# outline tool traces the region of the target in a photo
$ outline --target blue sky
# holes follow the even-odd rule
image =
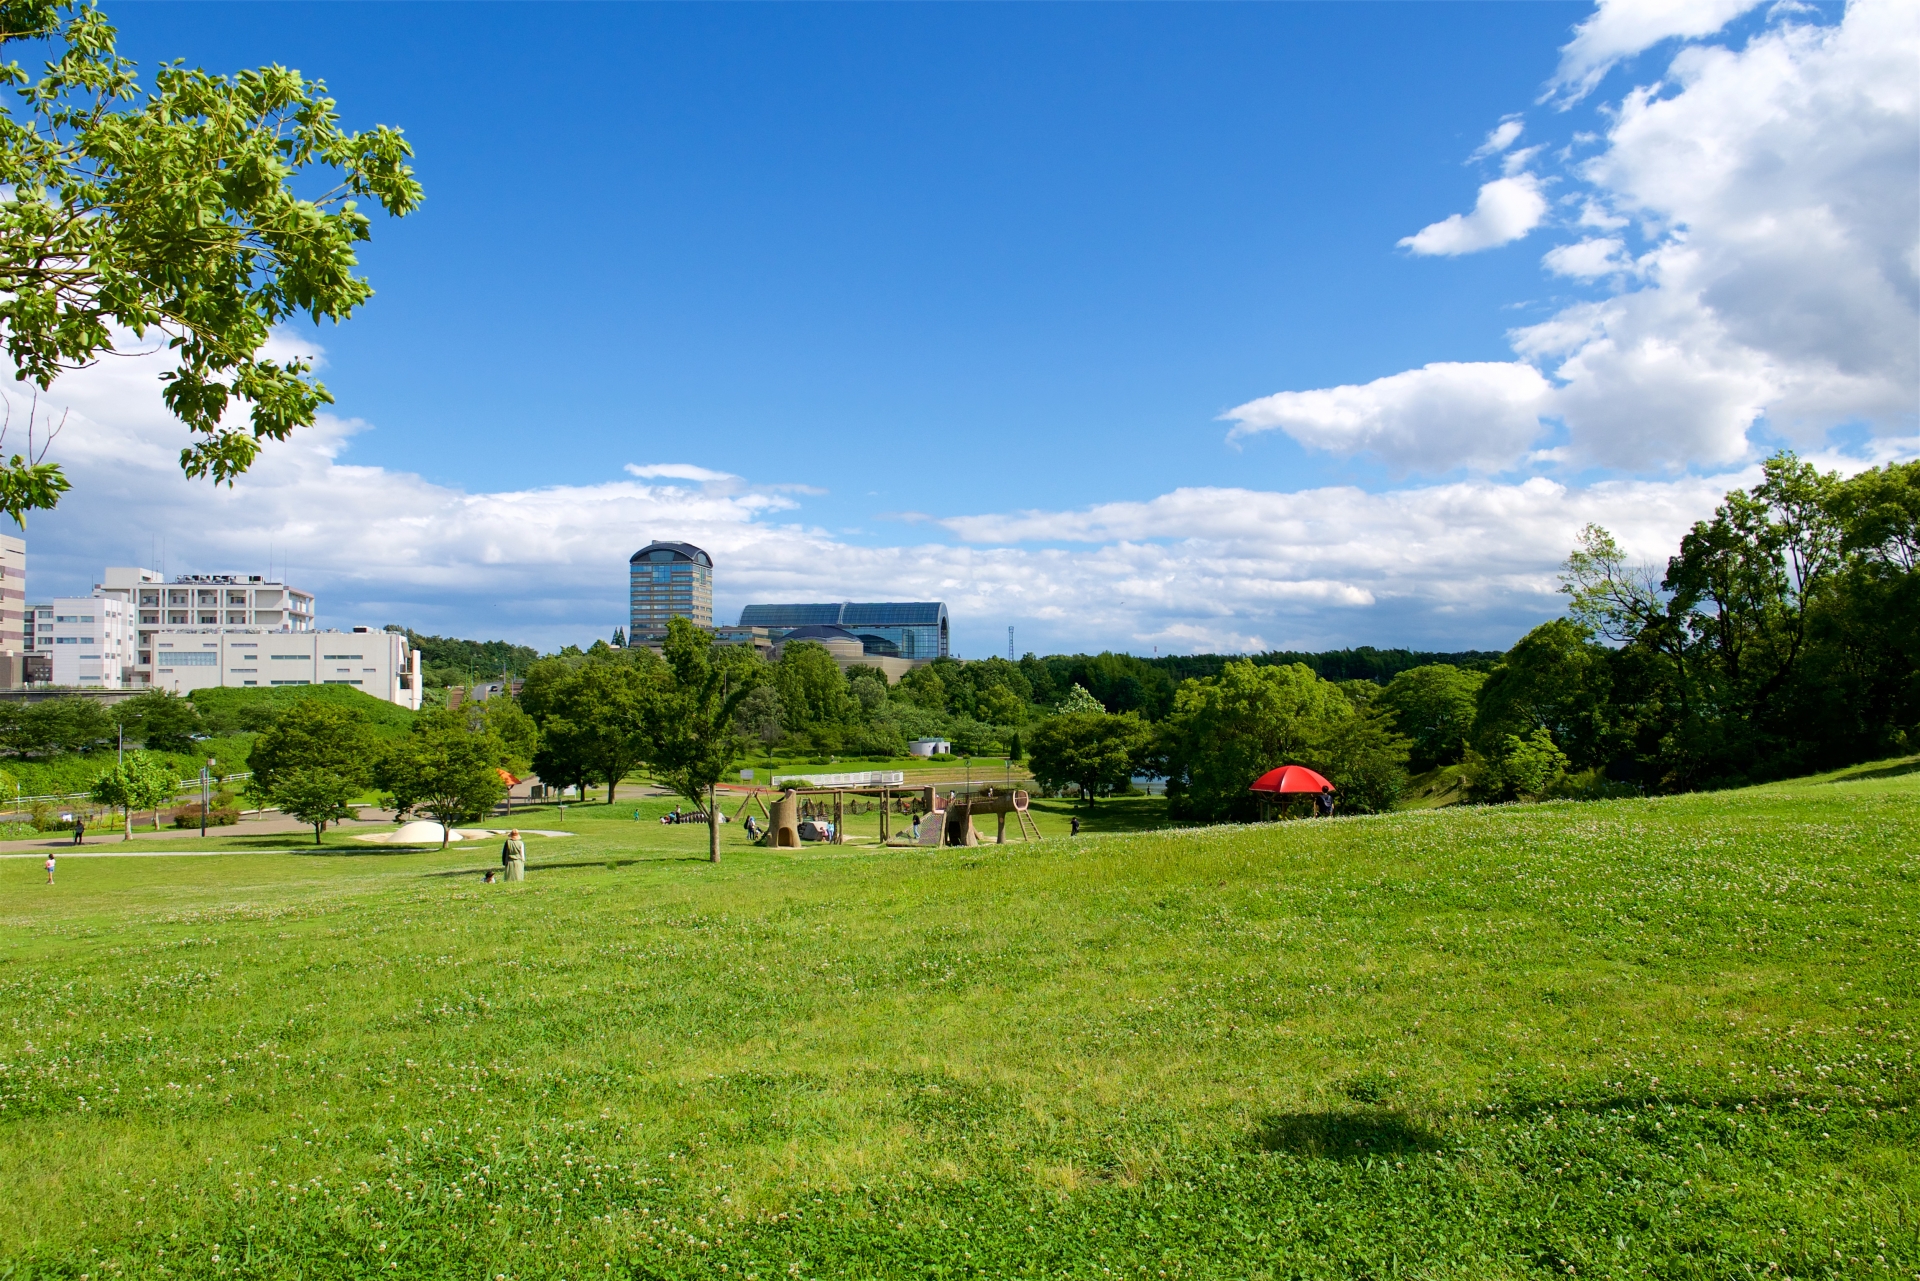
[[[293,459],[218,497],[175,476],[112,474],[114,430],[165,438],[125,371],[107,388],[62,384],[99,440],[72,463],[121,499],[109,514],[83,500],[34,522],[35,594],[80,587],[101,561],[147,560],[164,536],[171,571],[237,568],[266,549],[317,589],[329,623],[391,622],[551,644],[603,634],[620,620],[625,553],[651,536],[714,542],[723,617],[750,599],[946,597],[964,652],[988,652],[1017,624],[1037,648],[1202,649],[1350,643],[1501,646],[1554,609],[1550,572],[1579,516],[1607,513],[1652,555],[1773,443],[1892,457],[1912,430],[1912,370],[1892,354],[1850,396],[1795,395],[1833,370],[1795,377],[1738,311],[1764,282],[1730,232],[1718,275],[1682,290],[1679,260],[1773,199],[1798,210],[1864,204],[1898,228],[1898,111],[1862,191],[1699,190],[1673,178],[1669,138],[1721,127],[1735,146],[1780,147],[1714,112],[1704,93],[1776,92],[1784,134],[1805,133],[1818,74],[1854,79],[1838,7],[1779,15],[1733,0],[1693,0],[1655,26],[1587,4],[348,6],[108,5],[142,66],[176,56],[217,71],[276,61],[327,79],[348,123],[403,126],[429,197],[418,216],[379,224],[363,261],[378,295],[349,325],[285,337],[320,347],[338,421]],[[358,528],[420,510],[441,515],[350,547],[305,505],[337,487]],[[1866,243],[1849,260],[1876,261],[1896,329],[1913,318],[1912,272]],[[1474,207],[1509,200],[1508,230],[1415,233]],[[1686,389],[1613,359],[1684,347]],[[1765,41],[1800,59],[1801,83],[1758,85]],[[1844,298],[1824,304],[1835,351],[1862,318]],[[1682,64],[1711,50],[1733,61],[1697,74]],[[1511,118],[1518,137],[1482,147]]]

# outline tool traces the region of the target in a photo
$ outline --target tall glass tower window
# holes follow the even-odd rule
[[[674,542],[654,542],[630,557],[630,637],[665,631],[670,617],[684,617],[703,628],[712,628],[712,560],[706,551],[690,544]]]

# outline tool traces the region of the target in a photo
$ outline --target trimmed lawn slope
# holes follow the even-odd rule
[[[1105,835],[960,851],[745,848],[732,828],[722,865],[698,861],[705,832],[570,810],[577,837],[533,845],[527,884],[480,886],[492,849],[423,853],[330,845],[312,855],[64,860],[53,889],[33,861],[0,861],[1,1258],[36,1277],[1702,1277],[1911,1277],[1920,1273],[1914,1012],[1920,993],[1920,776],[1908,761],[1747,791],[1647,800],[1431,811],[1328,822]]]

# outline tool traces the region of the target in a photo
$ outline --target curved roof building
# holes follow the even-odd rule
[[[665,631],[670,617],[685,617],[702,628],[711,628],[713,563],[707,551],[684,542],[656,541],[636,552],[630,559],[630,638]]]
[[[798,628],[827,626],[841,628],[859,638],[869,656],[924,661],[949,654],[949,616],[943,602],[799,603],[795,604],[748,604],[739,618],[741,627],[764,627],[779,641]]]

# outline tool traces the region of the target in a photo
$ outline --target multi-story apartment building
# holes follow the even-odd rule
[[[130,683],[135,654],[135,632],[130,605],[121,600],[97,597],[55,598],[46,609],[50,618],[50,631],[36,633],[36,647],[50,651],[52,684],[73,687],[121,688]],[[41,625],[36,615],[36,629]]]
[[[200,627],[161,626],[151,633],[153,686],[180,694],[212,687],[266,687],[330,684],[351,686],[380,699],[416,710],[422,705],[421,651],[410,649],[406,635],[355,626],[350,632],[276,629],[219,624]]]
[[[314,595],[289,586],[284,581],[259,575],[218,574],[177,576],[170,584],[154,571],[135,567],[108,567],[94,590],[96,596],[127,601],[137,609],[137,658],[132,670],[135,684],[165,684],[154,680],[154,637],[159,630],[173,628],[239,628],[300,633],[315,630]]]
[[[704,550],[690,544],[674,542],[654,542],[630,557],[630,643],[641,643],[647,637],[665,633],[670,617],[685,617],[701,628],[712,628],[713,561]]]

